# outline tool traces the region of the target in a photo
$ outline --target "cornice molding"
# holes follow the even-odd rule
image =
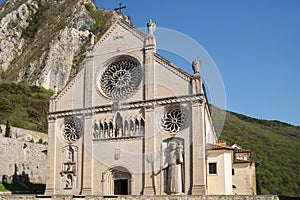
[[[204,95],[202,94],[193,94],[191,95],[186,95],[175,97],[161,98],[146,100],[132,102],[126,103],[121,103],[120,106],[119,110],[126,110],[131,109],[146,108],[158,106],[162,106],[170,104],[180,103],[184,103],[188,102],[190,103],[197,102],[201,104],[204,102]],[[106,105],[88,108],[69,110],[60,111],[54,112],[50,112],[48,117],[50,118],[48,119],[53,119],[70,116],[77,115],[88,115],[107,112],[112,111],[113,104],[108,104],[110,105]]]
[[[179,68],[174,65],[164,58],[157,54],[155,54],[154,59],[157,62],[162,65],[167,69],[172,72],[186,81],[189,81],[190,82],[192,78],[192,76]]]

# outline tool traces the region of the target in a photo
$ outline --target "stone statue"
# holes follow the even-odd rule
[[[153,31],[154,32],[156,27],[156,23],[151,20],[147,23],[148,33],[149,35],[153,35]]]
[[[73,153],[74,155],[74,151],[70,146],[68,150],[67,149],[67,154],[66,159],[67,157],[67,162],[73,162],[74,161],[74,157]]]
[[[171,141],[168,145],[166,152],[166,162],[164,167],[167,168],[167,193],[170,194],[179,194],[183,193],[183,187],[182,189],[183,181],[182,167],[183,161],[183,145],[180,143],[175,141]]]
[[[95,36],[92,32],[90,35],[91,39],[91,46],[95,45]]]
[[[66,179],[66,188],[72,188],[72,175],[68,175]]]
[[[123,118],[122,118],[120,113],[118,112],[117,112],[115,117],[114,120],[115,132],[116,132],[115,136],[118,137],[122,137],[123,133]]]
[[[200,78],[200,73],[201,65],[202,65],[200,60],[198,58],[196,59],[192,62],[193,72],[194,70],[194,75],[197,79],[199,75]]]
[[[99,129],[100,129],[98,125],[98,123],[99,122],[95,121],[94,126],[93,139],[99,139],[99,135],[100,137],[99,133]]]

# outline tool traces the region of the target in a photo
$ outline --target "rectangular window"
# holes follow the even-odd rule
[[[232,175],[235,175],[235,171],[233,167],[232,170]]]
[[[217,163],[209,163],[209,174],[217,174]]]

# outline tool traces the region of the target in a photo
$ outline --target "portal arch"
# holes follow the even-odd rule
[[[132,174],[129,171],[129,170],[122,166],[118,166],[110,168],[103,173],[102,176],[103,195],[130,195],[131,193]]]

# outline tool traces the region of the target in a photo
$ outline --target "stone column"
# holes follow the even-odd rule
[[[192,170],[193,168],[192,175],[192,186],[191,191],[192,195],[205,195],[206,193],[206,172],[205,143],[206,145],[205,138],[205,127],[204,110],[204,106],[203,104],[202,106],[200,102],[193,102],[192,105],[192,118],[193,120],[192,125],[193,131],[192,138]]]

